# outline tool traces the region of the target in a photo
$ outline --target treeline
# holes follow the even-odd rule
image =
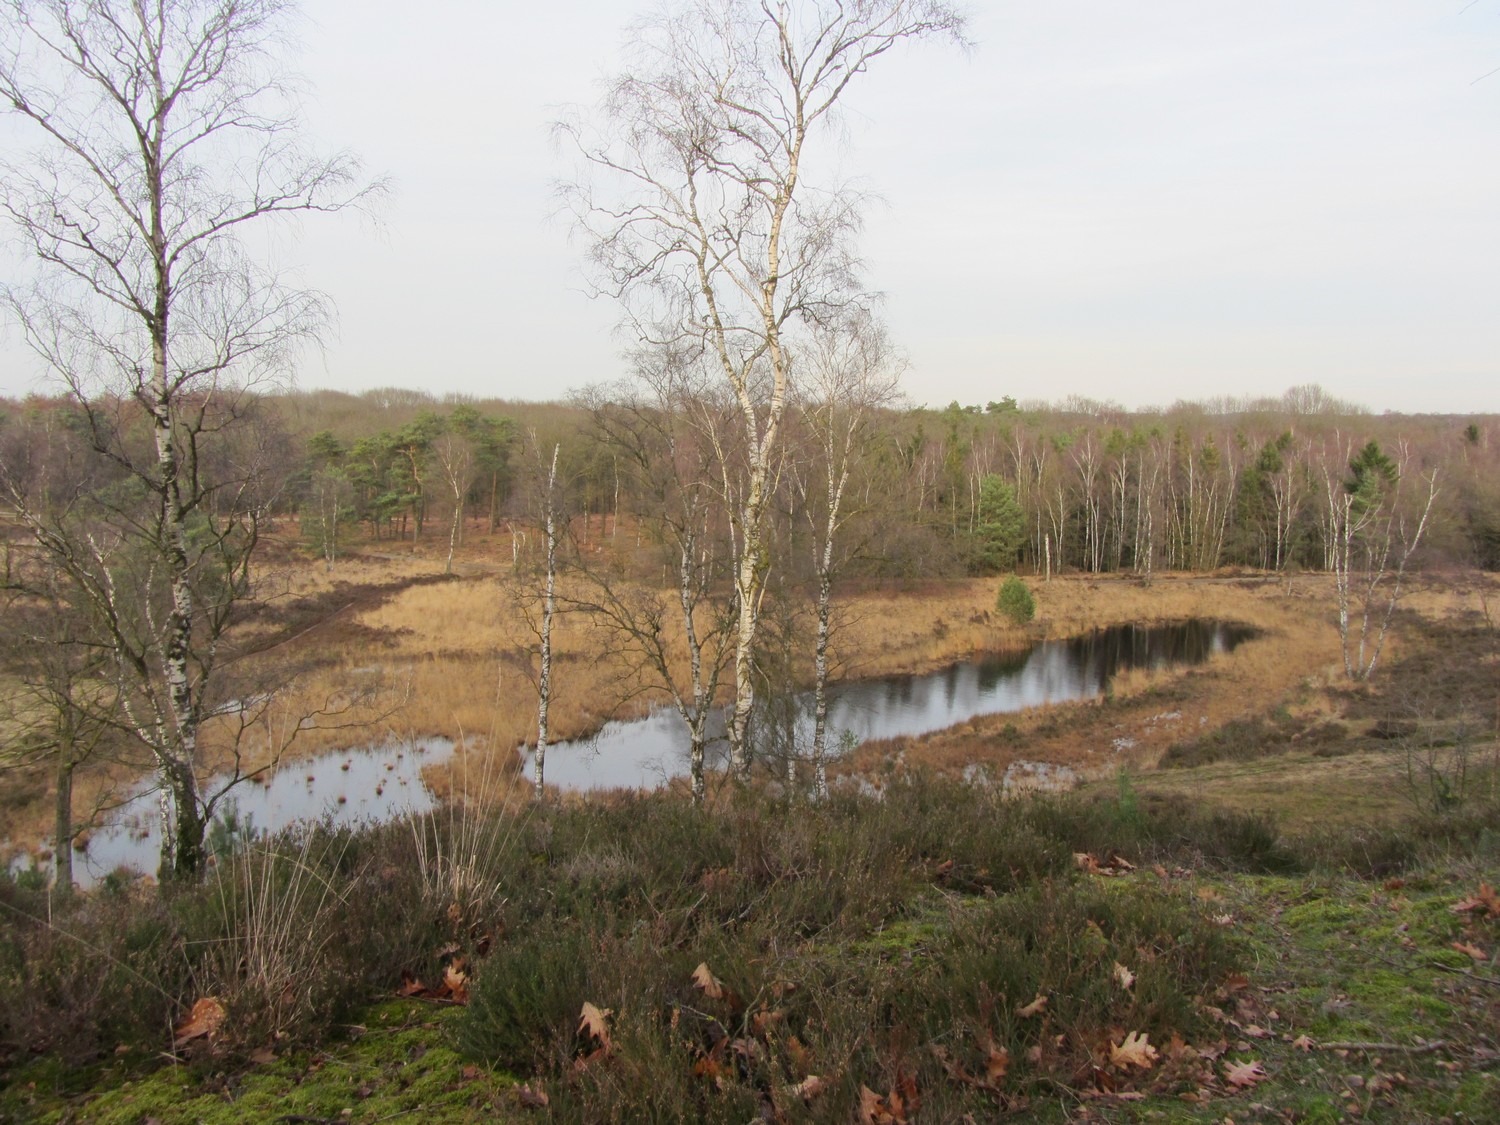
[[[937,409],[873,409],[863,417],[855,510],[864,531],[851,568],[868,576],[954,575],[1008,570],[1109,572],[1206,571],[1229,565],[1269,570],[1328,570],[1333,547],[1329,503],[1355,481],[1357,460],[1372,444],[1410,497],[1437,485],[1423,558],[1500,568],[1500,460],[1494,416],[1372,415],[1303,386],[1276,400],[1181,403],[1164,410],[1135,411],[1075,398],[1055,405],[1002,400]],[[490,533],[526,520],[543,458],[537,452],[558,445],[567,508],[573,517],[647,519],[665,496],[641,468],[641,434],[618,425],[620,404],[607,394],[582,395],[571,404],[531,404],[381,388],[358,395],[321,391],[272,399],[300,453],[278,497],[283,514],[300,514],[310,541],[324,542],[328,489],[336,490],[346,532],[373,538],[420,538],[435,518],[443,534],[477,524]],[[795,424],[780,473],[782,538],[796,540],[808,468],[818,460],[816,435]],[[684,418],[703,417],[703,404],[684,404]]]

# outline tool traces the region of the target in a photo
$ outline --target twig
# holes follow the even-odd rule
[[[1312,1048],[1320,1050],[1336,1051],[1340,1050],[1349,1051],[1414,1054],[1426,1054],[1449,1050],[1449,1046],[1444,1040],[1435,1040],[1424,1043],[1407,1045],[1390,1043],[1353,1041],[1347,1042],[1312,1043]]]
[[[1428,962],[1427,967],[1438,969],[1466,977],[1477,982],[1500,987],[1500,979],[1479,974],[1470,969],[1458,968],[1446,964],[1435,962]]]

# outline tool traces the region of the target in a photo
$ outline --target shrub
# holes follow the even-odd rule
[[[1014,624],[1021,625],[1031,621],[1034,616],[1036,607],[1034,597],[1024,581],[1014,574],[1005,579],[1000,587],[997,599],[997,610]]]

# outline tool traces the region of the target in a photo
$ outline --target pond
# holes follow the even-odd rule
[[[327,818],[333,824],[345,825],[390,820],[400,815],[430,811],[438,804],[420,775],[423,767],[450,759],[454,743],[441,737],[410,741],[395,739],[358,749],[339,751],[288,762],[259,781],[241,782],[219,806],[217,832],[274,832],[294,824]],[[74,881],[81,887],[89,887],[120,866],[153,874],[159,865],[161,817],[157,791],[151,778],[141,783],[104,825],[88,834],[86,849],[74,849]],[[30,867],[30,857],[20,857],[10,863],[13,874]],[[210,793],[223,784],[222,777],[207,781],[203,792]]]
[[[1217,653],[1228,652],[1255,633],[1250,628],[1220,621],[1191,620],[1173,625],[1109,627],[1067,640],[1046,641],[1019,653],[977,657],[935,673],[851,681],[833,686],[828,721],[828,745],[835,749],[873,740],[930,733],[982,715],[1019,711],[1039,705],[1090,698],[1102,694],[1113,675],[1126,670],[1201,664]],[[639,719],[608,722],[594,737],[549,745],[546,760],[546,782],[564,789],[650,788],[688,772],[690,742],[675,709],[662,707]],[[795,698],[790,723],[800,747],[811,742],[813,700],[810,693]],[[722,767],[725,748],[721,740],[708,748],[709,765]],[[722,739],[725,720],[721,712],[710,725],[714,738]],[[532,753],[523,751],[527,777],[535,777]]]
[[[1020,653],[975,658],[935,673],[846,682],[832,687],[828,745],[835,751],[870,740],[930,733],[979,716],[1098,696],[1116,673],[1129,669],[1199,664],[1255,635],[1252,629],[1222,622],[1195,620],[1168,626],[1119,626],[1063,641],[1046,641]],[[455,751],[450,739],[397,740],[295,760],[256,783],[243,783],[231,794],[233,819],[239,830],[270,831],[325,817],[338,824],[385,821],[404,814],[430,811],[438,803],[421,777],[422,767],[447,761]],[[547,783],[564,789],[651,788],[688,772],[689,741],[675,709],[659,708],[642,718],[609,722],[592,738],[553,744],[547,754]],[[160,854],[160,819],[157,795],[149,779],[88,838],[87,849],[75,851],[75,880],[88,887],[119,866],[154,873]],[[811,694],[792,698],[787,722],[800,746],[811,740]],[[724,714],[715,715],[710,766],[723,767]],[[534,777],[532,756],[522,749],[526,777]],[[12,871],[23,870],[31,861],[25,856],[11,863]],[[1047,763],[1027,763],[1029,769],[1051,770]]]

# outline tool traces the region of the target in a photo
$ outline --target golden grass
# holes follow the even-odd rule
[[[840,769],[877,770],[897,761],[953,773],[983,763],[996,775],[1010,760],[1025,759],[1065,763],[1089,778],[1151,768],[1172,742],[1281,705],[1306,716],[1336,716],[1342,705],[1327,689],[1344,685],[1330,581],[1317,575],[1282,578],[1162,575],[1148,586],[1128,576],[1071,576],[1029,581],[1039,607],[1032,625],[1014,628],[993,611],[998,579],[932,582],[912,591],[858,590],[842,598],[834,654],[839,676],[850,678],[932,670],[980,652],[1001,651],[1115,624],[1169,622],[1195,617],[1233,620],[1255,627],[1262,635],[1197,670],[1132,671],[1116,678],[1109,701],[1070,704],[978,719],[930,736],[862,747]],[[527,652],[535,645],[508,583],[512,571],[509,536],[473,534],[456,558],[457,577],[439,582],[447,542],[379,543],[339,561],[333,572],[280,543],[256,578],[289,598],[321,598],[330,611],[255,660],[312,663],[252,737],[250,765],[260,764],[302,715],[328,702],[360,697],[355,707],[320,728],[298,731],[293,754],[347,747],[397,736],[451,736],[502,773],[517,767],[515,748],[535,738],[536,698]],[[644,710],[651,698],[626,681],[616,638],[577,615],[563,614],[555,627],[553,740],[586,735],[608,719]],[[1411,582],[1404,606],[1434,618],[1479,607],[1474,592],[1439,577]],[[206,731],[208,768],[223,764],[222,732]],[[45,803],[34,802],[36,816],[13,818],[14,831],[45,822]],[[1386,667],[1399,655],[1399,629],[1387,642]],[[439,790],[450,788],[447,778],[432,778]]]
[[[1115,679],[1108,700],[1061,704],[1017,714],[985,716],[923,738],[891,740],[862,747],[842,768],[855,771],[884,768],[898,763],[955,774],[978,762],[997,777],[1014,760],[1035,760],[1066,764],[1085,777],[1111,776],[1121,768],[1151,769],[1171,743],[1284,703],[1313,702],[1340,674],[1337,633],[1332,624],[1328,584],[1306,579],[1289,594],[1281,581],[1167,575],[1146,586],[1127,577],[1067,577],[1033,585],[1038,605],[1035,633],[1060,639],[1112,624],[1169,622],[1195,617],[1231,620],[1255,627],[1261,635],[1199,668],[1130,672]],[[941,621],[967,621],[971,630],[949,628],[922,653],[935,660],[960,654],[943,645],[971,643],[981,626],[971,620],[995,588],[995,583],[968,583],[952,592]]]

